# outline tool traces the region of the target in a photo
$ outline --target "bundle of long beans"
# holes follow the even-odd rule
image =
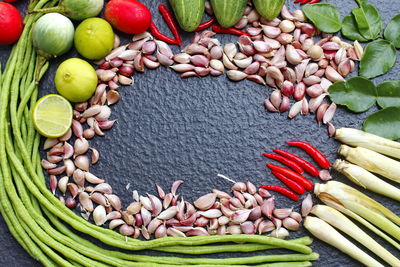
[[[41,14],[28,14],[25,18],[25,28],[19,42],[15,44],[2,76],[0,67],[0,167],[0,211],[12,234],[25,250],[33,257],[46,266],[164,266],[184,264],[196,264],[204,266],[259,264],[257,263],[276,262],[259,266],[311,266],[310,261],[318,258],[318,254],[314,253],[308,245],[313,241],[308,237],[287,241],[265,236],[249,235],[181,237],[169,237],[148,241],[141,241],[125,237],[111,230],[95,226],[77,215],[67,208],[47,189],[40,161],[39,147],[40,137],[34,128],[30,115],[38,95],[38,84],[48,67],[48,62],[43,63],[43,58],[37,55],[32,45],[31,30],[35,22]],[[148,249],[167,252],[189,254],[206,254],[239,251],[243,252],[282,248],[300,253],[284,255],[267,255],[237,258],[218,259],[210,258],[181,258],[173,256],[155,257],[105,249],[81,237],[78,232],[90,236],[112,247],[133,251]],[[32,0],[29,9],[56,6],[58,0]],[[213,246],[208,244],[221,242],[241,242],[242,244],[228,244]]]

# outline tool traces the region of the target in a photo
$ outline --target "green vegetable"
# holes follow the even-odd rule
[[[400,244],[399,244],[385,233],[380,230],[362,217],[350,210],[346,208],[341,204],[339,203],[334,199],[330,199],[330,195],[322,193],[317,196],[325,203],[325,204],[336,209],[337,210],[357,221],[376,234],[389,243],[395,247],[395,248],[400,250]]]
[[[344,253],[350,256],[363,264],[367,266],[383,267],[383,265],[378,262],[363,251],[342,235],[326,222],[320,219],[315,217],[307,216],[304,223],[304,227],[309,231],[316,237],[321,240],[338,249]]]
[[[389,197],[398,201],[400,201],[400,189],[397,188],[379,178],[363,168],[345,161],[337,159],[334,164],[333,168],[346,176],[350,180],[363,188],[385,196]]]
[[[342,145],[339,149],[339,154],[345,157],[349,161],[371,172],[379,174],[396,182],[400,183],[400,162],[397,161],[371,150],[361,147],[352,148],[346,145]],[[400,219],[398,222],[400,223]]]
[[[384,32],[384,38],[392,42],[396,48],[400,49],[400,14],[397,14],[388,24]]]
[[[352,146],[356,146],[363,147],[388,156],[393,157],[400,159],[400,143],[369,133],[360,130],[349,128],[341,128],[336,131],[335,138],[341,142]]]
[[[77,58],[71,58],[61,63],[57,69],[56,74],[54,80],[56,88],[59,94],[60,94],[70,101],[73,102],[83,102],[88,100],[95,93],[98,82],[98,78],[95,69],[87,62],[81,59]]]
[[[86,58],[93,60],[98,60],[103,58],[112,50],[114,42],[114,33],[112,27],[106,20],[99,18],[89,18],[80,23],[76,30],[74,37],[74,41],[75,47],[80,55]]]
[[[33,44],[37,49],[39,54],[47,58],[60,56],[64,54],[70,50],[73,45],[74,31],[74,27],[71,21],[66,17],[60,14],[56,13],[50,13],[41,17],[35,24],[33,28],[32,36]]]
[[[342,33],[345,38],[346,36],[346,38],[354,41],[357,40],[361,42],[367,42],[368,40],[361,35],[358,29],[355,18],[354,17],[351,13],[350,15],[346,16],[343,21],[342,24],[343,24],[342,29]]]
[[[334,208],[323,205],[315,205],[311,211],[311,213],[328,223],[332,226],[338,229],[354,239],[366,247],[378,256],[380,257],[392,266],[400,266],[400,260],[395,257],[372,238],[362,230],[355,224],[345,216]]]
[[[354,112],[363,112],[367,110],[375,104],[376,98],[376,89],[374,83],[362,77],[353,77],[347,81],[334,83],[329,89],[329,94],[332,101],[337,104],[345,106]]]
[[[193,32],[199,25],[204,15],[205,5],[205,0],[169,0],[170,5],[173,9],[175,16],[179,24],[182,29],[189,32]]]
[[[398,240],[400,240],[400,228],[396,225],[400,225],[400,218],[390,210],[366,195],[355,189],[343,183],[335,181],[330,181],[325,184],[315,184],[314,193],[326,204],[341,211],[345,208],[362,217],[366,220],[380,228]]]
[[[392,266],[400,266],[400,260],[398,259],[378,243],[349,219],[341,213],[335,209],[331,207],[323,205],[315,205],[311,211],[311,213],[333,226],[360,243],[385,261]]]
[[[380,17],[379,13],[373,5],[367,5],[365,1],[361,1],[357,0],[359,7],[352,10],[358,29],[361,35],[365,38],[369,40],[375,40],[379,35],[382,28],[382,21]]]
[[[247,0],[211,0],[211,4],[216,18],[219,24],[223,27],[228,28],[233,26],[240,20],[244,13],[247,6]]]
[[[252,252],[262,250],[274,249],[278,248],[270,245],[264,245],[248,243],[247,242],[246,247],[240,244],[226,245],[217,245],[209,246],[211,245],[201,246],[193,246],[189,247],[179,246],[173,246],[157,248],[156,250],[159,251],[175,253],[181,253],[185,252],[185,254],[197,255],[218,253],[231,252]],[[313,239],[307,236],[305,237],[289,240],[290,242],[297,243],[305,245],[310,245]]]
[[[392,140],[396,140],[400,139],[400,134],[399,130],[400,124],[399,111],[400,113],[400,107],[388,107],[372,114],[368,116],[364,122],[363,126],[363,130],[370,133]]]
[[[316,27],[323,32],[328,33],[334,33],[339,31],[342,27],[340,16],[338,9],[334,6],[330,4],[324,3],[319,4],[307,5],[302,8],[302,9],[307,18],[311,20]]]
[[[50,8],[38,9],[33,10],[32,13],[48,13],[53,12],[60,13],[72,19],[77,20],[82,20],[99,15],[103,8],[104,4],[104,0],[61,0],[59,6]]]
[[[393,44],[389,41],[385,40],[377,40],[368,44],[365,49],[363,56],[360,63],[360,76],[368,78],[373,78],[384,74],[390,70],[394,65],[396,61],[397,53],[396,49]]]
[[[266,19],[271,20],[277,17],[280,13],[284,4],[285,4],[285,0],[253,0],[253,3],[257,11],[260,15]]]
[[[400,106],[400,80],[396,80],[394,81],[387,81],[382,83],[377,86],[377,94],[378,96],[377,101],[379,106],[383,108],[392,107],[396,107]]]

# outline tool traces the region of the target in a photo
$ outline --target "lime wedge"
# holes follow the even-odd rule
[[[38,100],[34,108],[32,115],[34,125],[37,131],[42,135],[49,138],[57,138],[62,136],[67,133],[71,126],[72,122],[73,114],[73,110],[71,104],[63,97],[59,95],[53,94],[48,95],[44,96]]]

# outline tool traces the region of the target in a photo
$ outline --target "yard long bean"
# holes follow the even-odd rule
[[[34,23],[41,15],[36,13],[25,16],[25,29],[19,41],[12,51],[3,74],[0,67],[0,194],[0,210],[12,234],[28,253],[46,266],[153,266],[169,266],[191,264],[198,264],[198,266],[243,266],[271,261],[285,261],[281,263],[262,264],[257,266],[275,267],[310,266],[310,261],[318,258],[307,245],[311,242],[309,238],[289,241],[264,236],[248,235],[215,236],[182,238],[178,237],[170,237],[148,241],[141,241],[125,237],[113,231],[96,226],[76,215],[53,196],[46,186],[40,163],[39,144],[40,138],[34,129],[30,115],[38,95],[38,82],[48,68],[48,62],[43,62],[43,58],[37,57],[32,45],[30,32]],[[254,251],[280,247],[304,254],[274,255],[222,259],[206,258],[201,259],[170,256],[156,257],[140,255],[105,249],[83,238],[69,228],[69,226],[81,233],[87,234],[106,244],[119,248],[135,251],[149,249],[172,252],[192,254],[194,250],[204,252],[201,254],[234,251]],[[30,10],[53,6],[59,2],[55,0],[35,0],[30,3]],[[215,246],[202,246],[212,244],[226,242],[245,242],[250,244],[231,244]]]

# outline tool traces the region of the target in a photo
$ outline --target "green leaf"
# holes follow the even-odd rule
[[[354,112],[360,113],[365,111],[375,104],[376,100],[376,89],[374,84],[369,80],[362,77],[354,77],[344,82],[337,82],[330,86],[329,90],[329,94],[332,101],[337,104],[346,106],[349,109]]]
[[[396,50],[394,46],[390,41],[384,40],[377,40],[368,44],[365,49],[363,56],[360,63],[360,70],[359,75],[368,78],[373,78],[384,74],[390,70],[395,64],[397,55]]]
[[[384,32],[384,37],[385,39],[390,41],[394,44],[396,48],[400,48],[400,14],[398,14],[389,22]]]
[[[363,125],[363,130],[370,133],[386,138],[393,140],[397,140],[400,139],[400,115],[399,117],[400,111],[400,107],[389,107],[379,111],[368,116]]]
[[[387,81],[382,83],[377,86],[377,97],[378,95],[377,101],[378,105],[383,108],[392,107],[400,107],[400,80],[397,80],[393,81]]]
[[[346,38],[354,41],[357,40],[361,42],[367,42],[368,40],[362,36],[358,30],[358,29],[355,18],[354,17],[351,13],[350,15],[346,16],[343,21],[342,24],[343,24],[342,31],[343,36],[346,37]]]
[[[339,32],[342,26],[338,9],[334,5],[323,3],[325,4],[319,4],[307,5],[303,7],[303,11],[307,18],[311,20],[316,27],[320,30],[325,33],[334,33]]]
[[[363,2],[359,8],[353,8],[352,12],[356,21],[357,25],[359,31],[363,37],[369,40],[375,40],[379,35],[382,28],[382,21],[380,17],[379,13],[373,5],[367,5]]]

